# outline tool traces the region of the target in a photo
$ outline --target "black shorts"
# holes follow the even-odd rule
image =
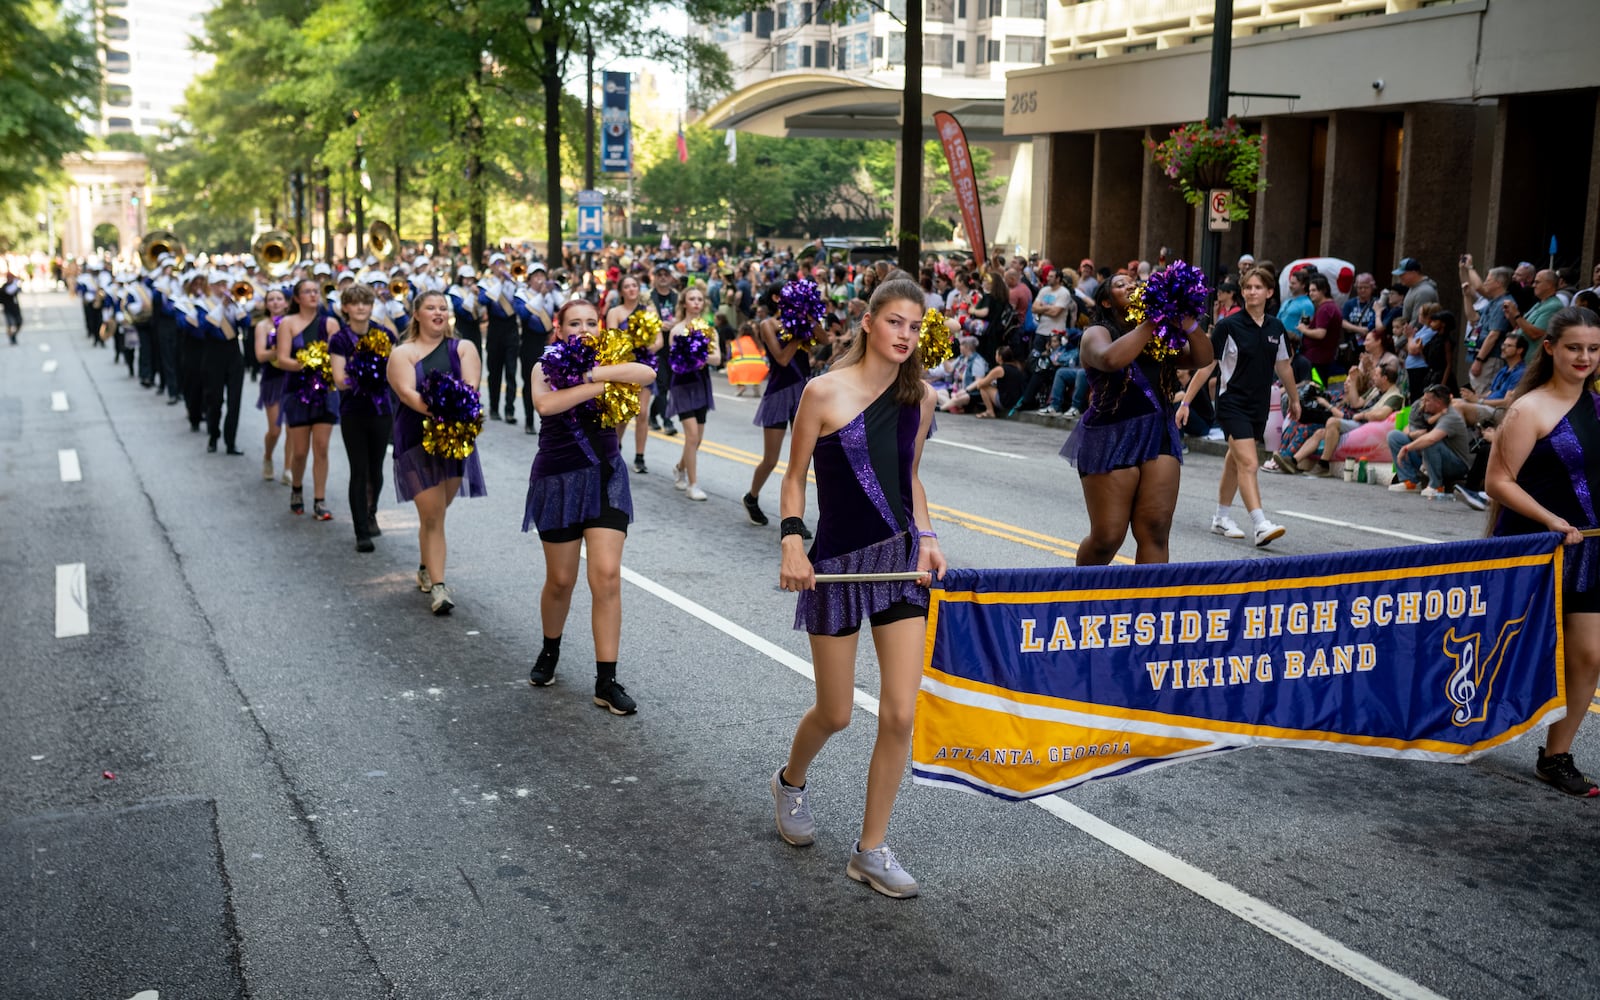
[[[307,427],[322,424],[333,425],[337,423],[337,417],[331,413],[325,413],[314,418],[308,421],[294,422],[290,422],[285,425],[290,428]]]
[[[767,425],[763,425],[763,430],[778,430],[787,432],[793,428],[793,420],[783,422]]]
[[[1582,592],[1563,590],[1562,605],[1563,614],[1591,614],[1600,613],[1600,590],[1593,590]]]
[[[693,419],[703,426],[706,422],[709,410],[709,406],[704,406],[691,411],[684,411],[677,414],[678,419]]]
[[[1232,403],[1225,396],[1217,401],[1215,408],[1216,425],[1222,429],[1226,438],[1231,439],[1263,441],[1269,413],[1266,408],[1249,410]]]
[[[929,612],[926,607],[907,601],[898,601],[881,611],[869,615],[869,623],[875,627],[913,618],[925,618]],[[832,637],[841,637],[853,635],[859,632],[861,624],[857,624],[828,634]]]
[[[537,533],[542,543],[559,544],[581,540],[585,531],[592,528],[610,529],[619,531],[626,535],[629,523],[628,513],[607,504],[597,516],[579,523]]]

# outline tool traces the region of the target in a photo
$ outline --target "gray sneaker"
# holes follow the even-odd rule
[[[425,566],[419,566],[416,577],[419,592],[427,593],[431,592],[433,585],[429,572]]]
[[[816,827],[810,807],[808,790],[794,789],[781,781],[782,767],[773,773],[770,783],[772,793],[774,797],[777,829],[782,839],[794,846],[805,846],[814,843]]]
[[[893,898],[908,898],[918,896],[919,889],[915,879],[903,869],[886,842],[868,851],[860,851],[858,840],[854,846],[847,867],[847,876],[856,881],[865,883],[878,892]]]
[[[451,594],[446,585],[442,583],[435,583],[431,589],[431,609],[433,614],[437,616],[449,614],[454,606]]]

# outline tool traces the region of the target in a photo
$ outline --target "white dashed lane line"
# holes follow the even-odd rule
[[[66,391],[57,390],[51,392],[51,410],[57,412],[64,412],[69,410],[69,406]]]
[[[41,372],[48,374],[53,373],[57,370],[58,362],[54,358],[43,362],[41,366]]]
[[[89,621],[87,603],[86,565],[82,563],[61,564],[56,567],[56,592],[55,637],[62,638],[85,635],[89,633]]]
[[[82,481],[83,476],[79,459],[76,449],[59,449],[58,454],[58,461],[61,481],[65,483]]]

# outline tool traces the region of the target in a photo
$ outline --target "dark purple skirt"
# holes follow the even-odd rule
[[[1119,421],[1102,424],[1090,424],[1086,418],[1072,432],[1060,451],[1060,455],[1076,468],[1080,476],[1102,474],[1119,469],[1136,467],[1163,455],[1170,455],[1182,462],[1181,434],[1171,416],[1162,410]]]
[[[824,583],[799,594],[794,627],[813,635],[830,635],[858,626],[872,615],[903,601],[926,608],[928,601],[928,589],[913,581],[870,583]],[[853,551],[815,562],[814,569],[816,573],[877,573],[914,571],[917,567],[920,545],[912,532],[900,532],[883,540]]]
[[[797,382],[779,389],[770,390],[760,399],[753,423],[757,426],[764,427],[790,424],[793,421],[805,388],[805,382]]]
[[[543,533],[583,523],[600,515],[603,505],[623,511],[631,524],[634,516],[627,466],[619,453],[609,457],[609,484],[600,465],[592,465],[559,473],[542,475],[531,471],[522,531],[534,530]]]
[[[679,382],[675,381],[670,387],[668,406],[668,415],[674,417],[688,413],[693,413],[701,408],[714,409],[714,405],[709,370],[702,368],[695,374],[695,378]]]
[[[403,451],[396,451],[394,457],[394,479],[397,497],[400,502],[409,502],[419,493],[456,477],[463,481],[458,495],[472,498],[486,496],[486,489],[477,448],[464,460],[444,458],[431,454],[419,443]]]
[[[280,423],[291,426],[298,424],[308,424],[316,422],[328,422],[337,423],[339,411],[337,391],[328,390],[323,398],[316,398],[308,404],[301,401],[298,394],[289,384],[291,380],[285,378],[285,385],[281,399]],[[331,421],[322,418],[331,416]]]
[[[268,407],[281,404],[285,391],[286,379],[283,373],[277,369],[269,366],[263,366],[262,373],[259,383],[258,398],[256,408],[264,410]],[[276,373],[276,377],[268,375],[269,370]]]

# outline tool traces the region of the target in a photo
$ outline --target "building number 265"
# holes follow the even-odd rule
[[[1032,90],[1010,94],[1010,104],[1008,114],[1015,115],[1031,113],[1037,110],[1037,90]]]

